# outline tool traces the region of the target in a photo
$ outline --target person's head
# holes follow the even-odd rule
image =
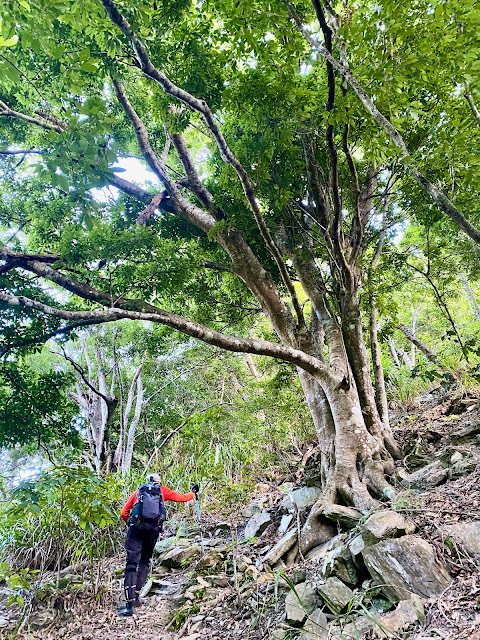
[[[154,473],[152,474],[148,474],[147,477],[147,482],[156,484],[161,485],[161,479],[159,475]]]

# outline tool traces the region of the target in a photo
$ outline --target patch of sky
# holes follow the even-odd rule
[[[158,191],[158,181],[153,173],[140,158],[132,157],[127,157],[123,158],[119,157],[115,165],[126,171],[119,173],[120,179],[124,174],[128,175],[128,180],[133,183],[146,189],[150,189],[153,185]],[[99,189],[91,189],[92,196],[97,202],[104,203],[117,199],[119,195],[119,190],[113,186],[106,186]]]

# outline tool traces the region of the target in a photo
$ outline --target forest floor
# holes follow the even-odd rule
[[[187,609],[181,592],[196,582],[191,567],[170,570],[155,566],[157,589],[152,591],[132,618],[121,618],[116,614],[121,601],[121,575],[124,559],[120,556],[104,560],[98,568],[95,588],[85,588],[52,599],[48,607],[34,611],[22,626],[17,637],[27,640],[103,640],[108,637],[117,640],[230,640],[237,639],[254,640],[291,638],[276,631],[284,610],[278,575],[253,570],[250,579],[240,584],[244,577],[239,566],[235,566],[235,574],[223,572],[224,588],[217,589],[214,598],[204,602],[195,599]],[[450,472],[439,484],[417,491],[403,490],[393,507],[415,522],[417,533],[434,546],[437,556],[445,565],[453,578],[451,585],[438,597],[425,601],[425,620],[391,637],[415,640],[480,640],[480,570],[478,559],[452,544],[446,544],[444,526],[480,520],[480,435],[467,439],[454,435],[480,424],[480,397],[456,398],[438,392],[425,395],[409,412],[394,416],[392,421],[398,438],[407,453],[403,464],[410,474],[437,459],[455,456],[468,460],[468,468],[457,478]],[[217,534],[225,550],[236,544],[237,563],[246,556],[253,567],[276,539],[276,525],[270,525],[257,541],[235,542],[247,520],[243,503],[237,512],[229,517],[231,528]],[[253,502],[267,504],[273,511],[282,494],[265,483],[260,483]],[[208,542],[213,549],[216,514],[208,514],[200,543],[204,555],[208,554]],[[282,574],[292,577],[292,572],[302,571],[313,577],[316,571],[309,562],[297,559],[293,567],[284,567]],[[370,630],[360,638],[376,638],[375,633]],[[300,485],[298,474],[293,470],[291,480]],[[0,611],[5,598],[0,586]],[[10,612],[8,620],[14,624],[16,618]],[[198,583],[207,586],[200,573]],[[346,638],[332,632],[331,638]]]

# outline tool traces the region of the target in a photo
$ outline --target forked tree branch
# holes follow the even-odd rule
[[[18,119],[40,127],[48,131],[52,130],[62,134],[66,128],[62,125],[52,123],[42,117],[36,118],[27,115],[16,111],[12,109],[4,102],[0,100],[0,116]]]
[[[101,0],[107,14],[118,27],[131,44],[136,54],[141,69],[145,75],[153,79],[161,86],[165,93],[179,100],[195,111],[201,114],[216,143],[223,161],[231,165],[234,169],[242,185],[246,200],[252,211],[261,235],[277,264],[283,281],[291,297],[293,305],[297,314],[297,321],[300,326],[305,326],[302,310],[297,298],[295,288],[290,278],[287,268],[266,224],[247,172],[243,166],[230,149],[211,110],[205,100],[201,100],[177,86],[162,72],[153,65],[146,49],[125,18],[120,12],[112,0]],[[165,183],[171,196],[175,197],[169,185]]]
[[[322,45],[313,38],[302,23],[292,3],[287,0],[283,0],[289,9],[292,17],[299,30],[313,48],[319,52],[345,79],[374,119],[388,135],[401,152],[400,156],[407,172],[417,183],[424,192],[428,194],[438,207],[442,211],[463,231],[475,242],[480,243],[480,230],[471,224],[443,192],[434,185],[417,169],[412,165],[413,161],[403,138],[393,124],[381,113],[365,90],[352,73],[347,65],[339,61]]]
[[[129,101],[122,84],[119,80],[114,80],[113,83],[118,100],[128,118],[132,122],[140,150],[147,163],[154,173],[165,186],[168,193],[177,206],[177,210],[182,217],[199,228],[207,234],[215,224],[215,220],[212,216],[201,209],[182,196],[175,183],[167,174],[165,167],[154,151],[150,143],[148,133],[144,123],[138,115]]]
[[[104,400],[108,408],[112,408],[114,410],[119,400],[114,396],[108,396],[103,393],[98,389],[92,383],[88,378],[84,370],[80,365],[67,355],[64,349],[62,349],[62,353],[51,352],[64,358],[72,367],[79,375],[82,380],[87,387],[94,393]]]

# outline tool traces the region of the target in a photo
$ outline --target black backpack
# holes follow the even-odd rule
[[[136,528],[144,530],[163,529],[163,523],[166,519],[166,510],[164,504],[160,486],[157,484],[150,483],[139,486],[137,500],[133,507],[129,518],[127,524]]]

